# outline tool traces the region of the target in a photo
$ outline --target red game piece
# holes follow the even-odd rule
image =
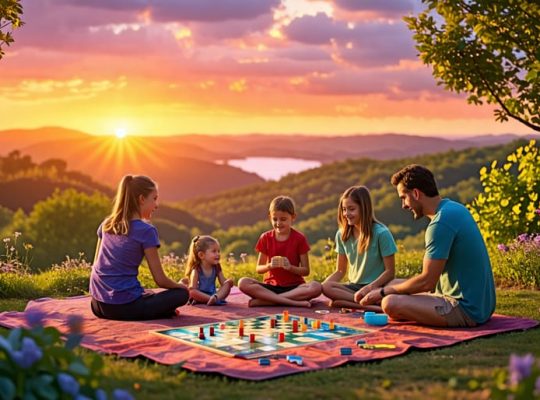
[[[245,328],[241,327],[239,329],[239,336],[242,337],[244,336],[244,329]]]
[[[276,321],[273,317],[270,321],[270,326],[271,328],[275,328],[276,324]]]
[[[292,325],[292,331],[293,333],[297,333],[298,331],[298,320],[293,320]]]
[[[215,327],[211,326],[209,328],[209,335],[211,336],[215,336],[214,328]]]
[[[200,327],[199,338],[201,340],[205,340],[204,329],[203,327]]]
[[[284,332],[280,332],[279,335],[279,340],[277,341],[281,342],[284,342],[285,340],[285,336]]]
[[[220,329],[223,330],[224,330],[226,326],[225,325],[223,322],[221,325],[220,323]]]
[[[250,343],[255,343],[255,335],[256,334],[252,333],[250,335]]]

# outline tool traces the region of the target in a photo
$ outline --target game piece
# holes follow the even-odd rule
[[[364,315],[364,322],[369,325],[382,326],[388,324],[388,317],[386,314],[380,313],[375,313],[371,314],[366,312]]]
[[[288,355],[287,354],[286,359],[289,363],[295,363],[299,366],[302,366],[303,364],[303,358],[300,356],[292,355]]]
[[[359,346],[366,344],[366,340],[362,339],[356,341],[356,345]]]
[[[243,327],[239,327],[238,330],[238,335],[239,337],[243,337],[244,335],[244,329]]]
[[[335,326],[335,324],[333,320],[330,320],[329,325],[329,330],[334,330]]]
[[[270,321],[270,326],[271,328],[275,328],[276,324],[276,320],[275,318],[271,318]]]
[[[298,353],[297,348],[304,346],[308,346],[328,341],[349,338],[355,341],[371,331],[367,329],[348,326],[335,322],[333,331],[328,329],[329,321],[324,321],[322,330],[312,329],[310,325],[302,324],[303,316],[289,315],[290,322],[284,324],[281,313],[241,319],[244,321],[243,336],[239,336],[239,323],[240,319],[227,321],[213,322],[206,324],[163,329],[152,332],[173,340],[178,340],[183,343],[226,356],[247,359],[278,356],[282,359],[286,357],[285,351]],[[297,333],[292,334],[293,322],[298,321],[299,328]],[[270,328],[270,319],[276,319],[276,328]],[[204,340],[199,339],[200,329],[206,336]],[[210,327],[214,327],[214,336],[210,335]],[[255,335],[255,343],[251,342],[251,334]],[[310,324],[314,319],[309,318]]]
[[[292,331],[293,333],[297,333],[298,331],[298,320],[293,320]]]
[[[331,312],[328,310],[323,309],[321,310],[315,310],[315,313],[322,314],[328,314]]]
[[[349,347],[343,347],[339,349],[342,356],[348,355],[352,355],[352,349]]]
[[[317,324],[316,320],[313,320],[311,325],[312,327],[312,329],[317,329]]]
[[[270,359],[266,358],[260,358],[258,361],[259,365],[262,366],[266,366],[270,365]]]
[[[203,327],[200,327],[199,332],[199,339],[201,340],[205,340],[204,329]]]
[[[245,321],[241,320],[239,322],[239,328],[243,328],[244,326],[244,322]]]
[[[211,336],[215,336],[214,326],[210,326],[209,329],[209,335]]]
[[[283,321],[285,322],[289,322],[289,312],[290,311],[286,310],[284,311],[283,312]]]
[[[255,343],[255,334],[251,333],[250,334],[250,343]]]
[[[308,317],[304,317],[304,324],[308,326],[309,326],[309,319]]]
[[[320,329],[321,327],[321,322],[320,320],[316,320],[316,329]]]
[[[395,345],[391,344],[361,344],[360,347],[367,350],[382,349],[395,349],[396,347]]]

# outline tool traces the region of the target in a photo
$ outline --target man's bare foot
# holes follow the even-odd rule
[[[215,294],[211,296],[207,303],[207,305],[212,305],[216,304],[216,303],[218,299],[217,295]]]

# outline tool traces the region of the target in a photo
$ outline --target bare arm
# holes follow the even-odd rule
[[[358,302],[367,294],[373,290],[377,289],[391,281],[395,276],[395,255],[393,254],[389,256],[383,257],[384,270],[374,281],[367,285],[362,288],[355,293],[355,301]]]
[[[424,258],[422,272],[418,275],[394,285],[391,284],[385,287],[385,295],[396,294],[413,294],[433,291],[444,269],[447,259],[430,259]],[[378,288],[373,290],[360,301],[361,305],[375,304],[381,301],[382,297]]]
[[[337,260],[336,269],[332,274],[325,279],[325,282],[333,281],[336,282],[340,282],[347,273],[348,264],[348,260],[345,254],[338,254]]]
[[[271,263],[269,263],[269,260],[267,255],[263,253],[259,253],[256,269],[256,272],[260,274],[264,274],[272,269]]]
[[[222,269],[217,275],[218,280],[220,284],[220,286],[222,286],[226,280],[226,279],[222,271]]]
[[[96,247],[94,259],[93,264],[96,264],[97,260],[99,256],[99,254],[101,247],[101,237],[100,239],[98,235],[98,239]]]
[[[196,269],[194,268],[191,272],[189,279],[189,288],[190,290],[194,289],[198,289],[198,282],[199,278],[198,277],[198,273]]]
[[[144,250],[145,256],[150,270],[155,282],[159,287],[168,289],[177,288],[183,288],[187,289],[186,286],[173,280],[166,276],[162,266],[158,252],[157,247],[151,247]]]

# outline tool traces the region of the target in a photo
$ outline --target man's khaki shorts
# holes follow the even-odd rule
[[[440,315],[445,318],[448,324],[448,327],[473,327],[477,326],[477,323],[469,317],[459,304],[458,300],[448,296],[442,296],[432,295],[441,303],[435,306],[435,311]]]

